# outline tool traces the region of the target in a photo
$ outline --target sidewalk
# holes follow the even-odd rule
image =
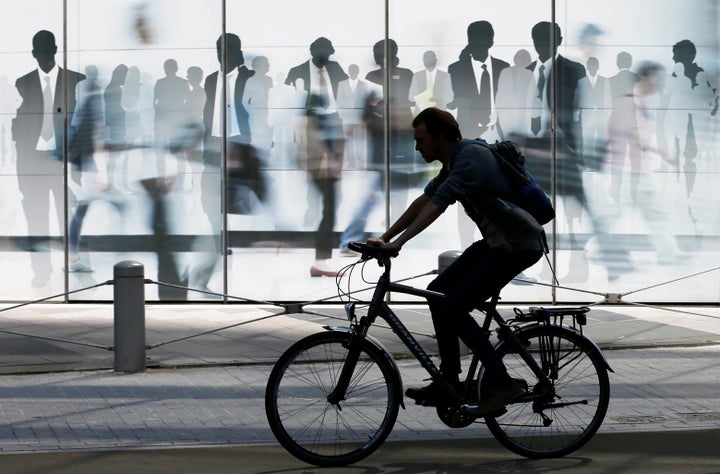
[[[272,316],[277,309],[236,305],[186,305],[149,305],[146,310],[147,342],[151,346],[232,325],[229,329],[160,346],[147,351],[148,371],[136,374],[119,374],[112,371],[114,356],[110,350],[0,333],[1,370],[0,381],[0,453],[75,451],[254,444],[277,444],[265,420],[263,399],[265,385],[271,366],[284,349],[304,335],[319,331],[324,324],[344,325],[341,308],[330,306],[307,308],[303,314]],[[611,405],[601,432],[625,432],[678,429],[720,429],[720,394],[717,389],[720,372],[720,307],[682,308],[683,313],[628,307],[602,307],[592,308],[586,333],[605,350],[611,368]],[[104,346],[113,346],[112,305],[36,305],[0,314],[0,329]],[[440,439],[490,436],[482,423],[459,431],[447,429],[437,418],[434,411],[409,405],[400,415],[390,440]],[[403,358],[403,349],[388,329],[373,332],[397,357],[405,385],[419,384],[426,376],[415,361]],[[431,351],[434,346],[431,323],[424,307],[399,306],[398,311],[402,320]]]

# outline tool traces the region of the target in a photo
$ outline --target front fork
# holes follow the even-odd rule
[[[369,325],[365,317],[361,318],[358,324],[352,324],[355,318],[354,311],[354,305],[348,305],[346,308],[348,319],[352,326],[352,330],[347,343],[348,352],[340,373],[333,390],[328,394],[327,399],[329,403],[336,406],[341,409],[339,402],[345,400],[345,396],[357,364]]]

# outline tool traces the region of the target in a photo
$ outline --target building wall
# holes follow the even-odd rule
[[[326,264],[335,270],[355,261],[339,252],[341,234],[360,216],[360,239],[383,232],[439,168],[425,164],[413,149],[411,118],[425,105],[445,107],[458,118],[467,137],[516,140],[524,148],[530,168],[554,199],[559,217],[547,227],[552,253],[523,276],[544,285],[509,285],[502,295],[512,301],[594,301],[606,293],[631,294],[636,301],[717,303],[720,298],[720,158],[718,154],[718,12],[715,3],[702,0],[610,0],[593,5],[583,0],[545,1],[511,0],[496,4],[466,0],[314,1],[76,0],[31,0],[0,4],[0,134],[0,222],[3,258],[0,301],[29,300],[89,287],[111,278],[113,264],[128,259],[144,263],[148,278],[255,301],[337,300],[335,278],[310,276],[310,267],[327,256],[314,250],[330,175],[334,186],[334,221],[329,237],[334,250]],[[202,104],[207,81],[220,69],[216,44],[223,31],[240,37],[244,67],[256,73],[244,86],[239,127],[251,133],[233,133],[234,120],[221,120],[225,137],[204,139]],[[330,58],[345,75],[356,69],[367,89],[357,102],[343,100],[335,89],[327,112],[337,110],[342,129],[317,128],[318,118],[307,110],[307,96],[293,69],[311,59],[311,45],[321,37],[330,41],[334,51]],[[395,266],[397,278],[420,275],[414,284],[426,285],[442,251],[461,250],[480,235],[455,205],[421,236],[407,245]],[[43,117],[42,96],[30,77],[38,67],[32,37],[43,29],[55,34],[57,65],[87,77],[56,91],[54,151],[37,151],[37,133]],[[487,53],[493,58],[493,98],[487,118],[478,119],[462,68]],[[556,85],[538,99],[535,63],[544,42],[554,44],[547,33],[533,39],[533,26],[553,20],[561,29],[547,82]],[[372,47],[388,37],[398,45],[395,66],[386,76]],[[160,285],[148,288],[148,299],[212,299],[207,293],[172,291]],[[437,86],[432,93],[424,85],[424,59],[430,50],[436,59]],[[113,297],[109,286],[71,294],[70,299],[104,300]],[[193,109],[188,74],[200,75],[199,109]],[[479,20],[491,24],[493,35],[468,35],[468,27]],[[627,59],[633,81],[623,89],[617,75]],[[439,85],[448,69],[453,73],[444,99]],[[166,80],[165,65],[177,64],[177,81]],[[390,76],[390,89],[377,83]],[[310,92],[321,95],[311,79]]]

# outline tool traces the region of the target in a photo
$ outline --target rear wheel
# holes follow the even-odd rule
[[[356,462],[368,456],[382,444],[391,431],[398,414],[401,392],[400,382],[396,370],[386,354],[368,341],[364,341],[359,358],[344,399],[337,403],[328,402],[328,396],[335,387],[347,356],[350,334],[342,332],[324,332],[307,337],[292,346],[283,354],[274,367],[267,384],[265,399],[268,422],[278,441],[294,456],[306,462],[320,466],[341,466]]]
[[[594,435],[602,423],[608,407],[610,392],[607,365],[597,347],[580,335],[566,328],[535,326],[520,331],[517,336],[550,379],[552,385],[543,387],[520,355],[505,340],[497,349],[511,377],[524,379],[529,385],[528,395],[507,406],[504,414],[485,418],[491,432],[498,441],[513,452],[531,458],[547,458],[564,456],[580,448]],[[481,381],[480,394],[484,391]]]

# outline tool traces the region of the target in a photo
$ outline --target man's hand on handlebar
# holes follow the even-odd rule
[[[383,247],[391,252],[393,256],[397,256],[402,248],[401,246],[394,242],[387,243],[381,238],[370,238],[367,242],[368,245],[377,246]]]

